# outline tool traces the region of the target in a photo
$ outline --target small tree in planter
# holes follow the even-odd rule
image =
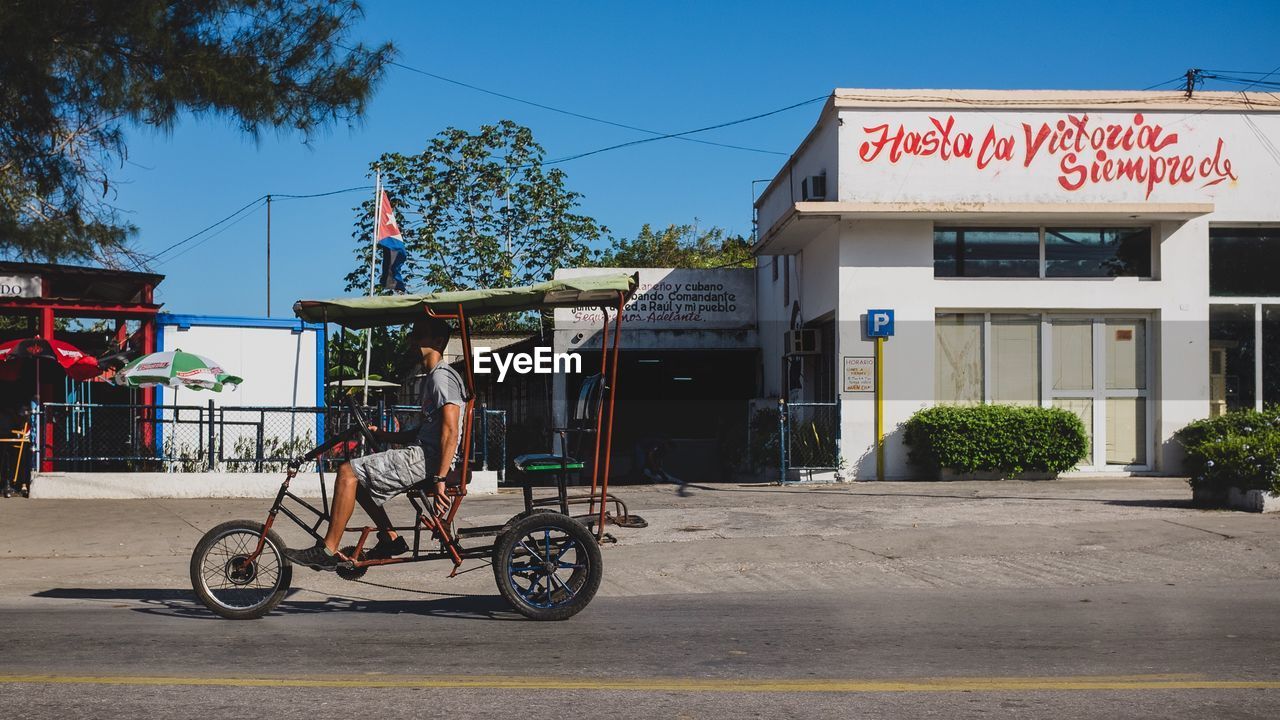
[[[1028,473],[1055,475],[1075,467],[1088,452],[1088,437],[1080,418],[1065,409],[1004,405],[979,405],[975,406],[937,406],[918,411],[906,422],[904,439],[910,448],[909,460],[936,477],[944,469],[960,474],[993,473],[1005,477]]]
[[[1280,495],[1280,406],[1274,406],[1261,412],[1250,410],[1233,411],[1218,417],[1195,421],[1174,434],[1185,450],[1184,470],[1189,474],[1189,482],[1197,499],[1223,503],[1233,488],[1241,492],[1256,490]]]

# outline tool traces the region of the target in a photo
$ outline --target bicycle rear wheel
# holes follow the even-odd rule
[[[565,620],[588,606],[598,589],[603,575],[602,558],[596,538],[586,526],[571,517],[555,512],[537,512],[515,520],[499,535],[494,554],[494,574],[500,592],[516,611],[528,618],[536,620]]]

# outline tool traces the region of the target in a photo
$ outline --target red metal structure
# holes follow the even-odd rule
[[[154,302],[154,290],[165,276],[155,274],[55,264],[0,262],[0,316],[33,320],[35,328],[6,330],[4,339],[37,336],[50,341],[55,340],[57,319],[106,319],[115,321],[116,350],[126,348],[139,353],[155,352],[156,332],[155,320],[160,306]],[[54,376],[46,373],[39,377],[32,395],[44,401],[61,401]],[[42,433],[41,471],[53,470],[53,428],[47,421]],[[154,403],[154,390],[142,389],[142,403],[148,405]],[[130,321],[135,322],[136,330],[129,331]],[[153,432],[153,425],[147,424],[145,432]],[[92,353],[95,348],[82,348]]]

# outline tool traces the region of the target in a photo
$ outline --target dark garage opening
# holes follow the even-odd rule
[[[667,473],[689,483],[730,481],[728,469],[738,463],[745,451],[748,400],[756,396],[758,350],[624,351],[621,356],[613,439],[614,455],[610,481],[649,482],[642,472],[645,459],[644,446],[660,442],[663,467]],[[583,353],[583,367],[588,374],[599,367],[599,353]],[[571,408],[581,386],[581,376],[572,376],[567,384]]]

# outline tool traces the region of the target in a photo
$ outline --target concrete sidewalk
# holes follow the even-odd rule
[[[622,487],[617,491],[650,525],[645,530],[614,529],[620,543],[606,548],[603,596],[629,596],[672,593],[757,592],[875,588],[1054,588],[1139,583],[1211,583],[1225,578],[1280,579],[1280,516],[1192,509],[1187,484],[1179,479],[1077,479],[1037,482],[862,483],[785,488],[750,485],[689,486],[683,493],[670,486]],[[61,500],[15,499],[0,502],[0,604],[97,603],[187,597],[189,554],[205,530],[227,519],[264,519],[269,501],[236,499]],[[342,603],[459,594],[495,595],[491,571],[481,562],[451,580],[447,562],[374,569],[360,582],[346,582],[330,574],[296,570],[293,585],[299,599]],[[465,525],[499,524],[521,508],[519,494],[505,490],[497,496],[470,498],[464,513]],[[280,533],[289,544],[308,544],[305,534],[283,521]],[[391,510],[408,522],[408,503],[396,502]]]

